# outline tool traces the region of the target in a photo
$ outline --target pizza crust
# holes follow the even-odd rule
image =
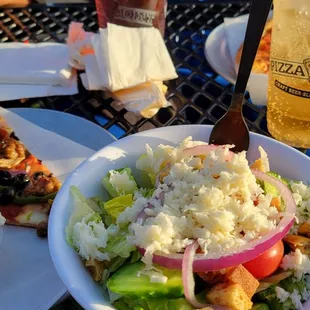
[[[262,74],[268,74],[269,68],[270,46],[270,41],[272,26],[272,19],[269,19],[266,24],[265,27],[259,47],[253,64],[252,71],[252,72]],[[237,69],[238,69],[241,61],[242,52],[244,43],[242,43],[237,52],[235,59],[235,64]]]

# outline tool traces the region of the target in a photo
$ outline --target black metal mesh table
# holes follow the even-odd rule
[[[88,92],[80,86],[80,93],[74,96],[54,97],[27,100],[26,102],[19,101],[1,102],[2,107],[37,107],[58,110],[74,114],[88,119],[97,123],[109,131],[118,138],[140,131],[162,126],[197,123],[208,124],[214,124],[225,112],[229,106],[233,87],[228,81],[214,72],[204,57],[203,49],[205,40],[213,29],[223,22],[223,17],[230,17],[248,13],[249,9],[249,2],[235,3],[223,2],[224,3],[176,4],[170,4],[168,8],[167,25],[165,40],[179,75],[178,79],[169,83],[169,91],[167,97],[172,106],[165,109],[161,109],[157,115],[150,119],[144,119],[117,107],[111,98],[106,99],[102,92]],[[95,8],[91,5],[69,6],[49,7],[35,6],[26,9],[0,10],[0,42],[19,41],[40,42],[51,41],[64,42],[70,21],[76,21],[83,22],[87,31],[97,31],[97,18]],[[265,108],[257,107],[251,104],[248,94],[244,108],[244,114],[251,131],[268,135]],[[74,308],[72,301],[68,301],[59,309],[67,309]],[[309,155],[309,151],[302,150]]]
[[[26,102],[14,101],[1,103],[5,107],[34,106],[59,110],[75,114],[96,122],[103,127],[107,129],[118,138],[135,132],[157,127],[170,125],[195,123],[212,124],[225,113],[230,102],[232,85],[214,72],[205,59],[203,49],[204,43],[211,30],[223,22],[223,17],[234,16],[248,13],[249,7],[248,3],[243,2],[242,4],[210,4],[170,5],[168,10],[166,35],[165,39],[180,78],[169,84],[168,98],[172,106],[162,110],[152,119],[142,119],[123,109],[119,110],[111,99],[104,99],[103,92],[89,92],[81,87],[79,95],[67,97],[54,97],[39,99],[31,99]],[[75,7],[62,7],[55,8],[36,7],[25,9],[0,11],[0,42],[17,41],[28,41],[32,42],[53,41],[63,42],[65,40],[69,23],[73,20],[83,22],[87,31],[97,31],[96,13],[93,6]],[[248,102],[244,105],[244,112],[249,126],[252,131],[268,134],[266,126],[265,109],[254,106]]]

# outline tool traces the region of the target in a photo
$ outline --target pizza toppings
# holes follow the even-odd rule
[[[10,173],[11,172],[9,172],[5,170],[0,170],[0,185],[3,186],[10,186],[12,181],[12,177]]]
[[[1,141],[0,148],[0,167],[10,169],[22,162],[25,159],[26,155],[26,150],[23,144],[20,142],[10,137],[6,137]]]
[[[36,173],[31,176],[30,179],[29,185],[25,188],[24,192],[24,196],[44,196],[56,192],[60,189],[61,185],[60,181],[55,177],[51,174],[46,175],[46,174],[42,172],[40,173]]]
[[[13,202],[15,194],[15,190],[13,188],[7,187],[9,188],[4,188],[0,193],[0,204],[3,205],[7,205],[12,202]]]
[[[7,124],[4,119],[0,115],[0,213],[6,220],[6,224],[13,225],[37,228],[37,233],[39,237],[43,237],[47,236],[47,229],[48,217],[53,200],[61,186],[60,182],[38,158],[29,152],[21,141],[17,137],[14,132]]]
[[[50,211],[50,207],[51,207],[50,203],[38,204],[32,204],[24,205],[21,209],[21,206],[13,203],[6,206],[1,206],[0,209],[2,214],[6,219],[6,224],[16,225],[20,225],[28,227],[38,227],[39,223],[48,221],[48,215]]]
[[[252,70],[255,73],[264,74],[268,74],[269,70],[270,62],[270,51],[272,32],[272,19],[269,19],[266,24],[265,27],[264,32],[261,39],[253,65]],[[239,49],[237,53],[235,61],[238,66],[240,64],[243,47],[243,43]]]
[[[40,222],[37,227],[37,235],[42,238],[47,236],[48,231],[48,227],[47,222],[43,221],[44,222]]]
[[[42,164],[42,160],[41,160],[37,158],[33,155],[31,154],[26,158],[18,165],[14,168],[17,169],[22,170],[26,170],[29,175],[31,176],[37,173],[41,173],[50,174],[50,172],[47,167]],[[0,166],[1,168],[1,164]]]
[[[25,197],[25,196],[16,195],[13,202],[19,205],[25,205],[31,203],[44,203],[54,199],[56,196],[57,192],[54,192],[45,196],[29,196]]]

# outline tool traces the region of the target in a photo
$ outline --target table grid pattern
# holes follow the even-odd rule
[[[228,110],[234,86],[212,70],[204,56],[204,44],[207,37],[215,27],[222,23],[224,17],[233,17],[248,13],[250,4],[246,2],[236,3],[173,4],[168,6],[165,40],[179,75],[178,79],[167,83],[169,88],[167,97],[172,106],[160,110],[158,114],[150,119],[144,119],[120,107],[111,98],[107,98],[103,92],[98,91],[88,92],[79,84],[79,94],[74,96],[53,97],[37,99],[30,99],[22,103],[18,100],[2,103],[4,107],[32,106],[63,111],[83,117],[95,122],[112,133],[118,138],[140,131],[163,126],[198,123],[205,124],[213,124]],[[48,41],[65,42],[70,21],[78,21],[83,23],[87,31],[97,31],[97,18],[95,8],[91,5],[82,6],[66,6],[52,7],[36,6],[25,9],[11,9],[0,11],[0,42],[18,41],[23,42],[44,42]],[[247,93],[244,108],[245,119],[251,131],[268,135],[266,116],[266,108],[254,106]]]
[[[223,22],[223,18],[249,13],[249,3],[240,4],[210,4],[172,5],[168,7],[167,26],[165,40],[179,75],[178,79],[168,83],[169,89],[167,97],[172,105],[165,109],[161,109],[157,115],[150,119],[144,119],[118,107],[112,99],[105,97],[103,92],[88,92],[80,86],[80,94],[73,96],[44,98],[40,99],[30,99],[21,104],[20,100],[2,103],[3,107],[36,106],[63,111],[75,114],[96,122],[119,138],[135,132],[162,126],[193,123],[214,124],[225,112],[229,106],[233,87],[230,83],[214,72],[205,59],[203,50],[204,42],[212,30]],[[67,7],[47,8],[47,7],[5,10],[0,13],[0,42],[18,41],[23,42],[42,42],[49,41],[64,42],[67,34],[68,26],[71,21],[78,21],[83,22],[87,31],[97,31],[96,12],[92,6],[84,7]],[[244,113],[250,130],[268,135],[266,124],[265,108],[256,107],[247,101],[244,107]]]

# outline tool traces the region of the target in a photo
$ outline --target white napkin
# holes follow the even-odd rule
[[[147,82],[140,85],[134,88],[121,90],[113,93],[114,98],[119,101],[120,105],[125,106],[126,110],[140,115],[145,118],[150,118],[154,116],[158,112],[160,108],[164,108],[172,105],[166,100],[165,95],[168,88],[163,83],[158,81],[153,82]]]
[[[158,29],[151,27],[132,28],[107,23],[107,28],[100,30],[100,34],[92,37],[91,39],[100,72],[103,87],[111,91],[115,91],[132,87],[151,80],[165,81],[177,78],[176,71],[164,41]]]
[[[159,31],[155,28],[133,28],[120,26],[112,24],[108,24],[107,28],[101,29],[97,34],[85,32],[81,23],[72,22],[69,27],[69,33],[67,41],[69,47],[70,57],[70,64],[78,69],[85,68],[85,72],[80,75],[84,87],[89,90],[105,90],[127,110],[146,118],[149,118],[155,115],[159,109],[171,105],[165,98],[167,87],[163,85],[162,81],[178,78],[175,69],[163,39]]]
[[[70,95],[78,93],[77,82],[75,70],[69,66],[69,54],[67,45],[56,43],[40,43],[36,44],[14,43],[1,43],[0,48],[0,101],[58,95]]]
[[[248,19],[248,15],[238,17],[234,18],[224,18],[225,32],[226,37],[230,54],[232,59],[232,63],[237,73],[238,69],[235,61],[237,52],[241,45],[244,41]],[[267,105],[268,97],[268,75],[266,74],[251,73],[247,86],[247,90],[249,91],[252,102],[256,105],[263,106]],[[272,18],[272,13],[270,13],[268,18]]]
[[[66,292],[66,288],[60,279],[55,269],[51,258],[49,252],[47,239],[42,239],[38,238],[34,229],[9,226],[0,227],[0,298],[1,304],[0,309],[11,310],[21,309],[26,310],[47,310]],[[73,169],[77,167],[83,160],[93,154],[94,151],[59,135],[35,125],[13,113],[0,107],[0,115],[4,117],[15,130],[17,136],[23,141],[30,151],[37,155],[52,172],[63,181]],[[1,241],[1,232],[3,235]]]

